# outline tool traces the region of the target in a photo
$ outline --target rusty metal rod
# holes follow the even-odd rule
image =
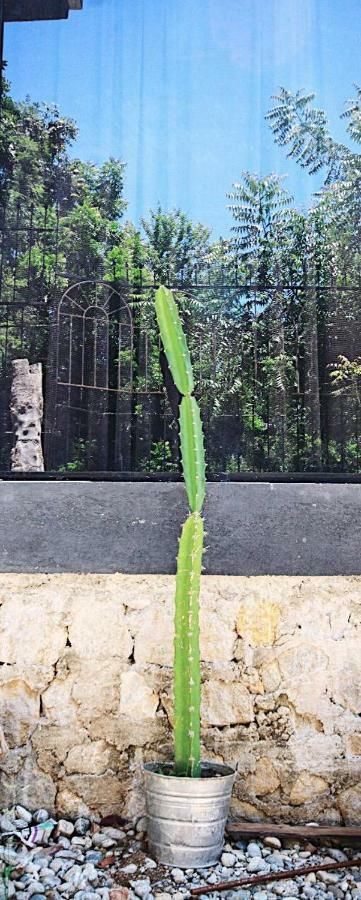
[[[334,869],[357,867],[361,868],[361,857],[341,862],[336,862],[297,868],[290,870],[258,875],[254,877],[244,877],[240,879],[217,883],[213,885],[206,885],[192,888],[190,892],[192,896],[204,894],[213,893],[238,887],[276,881],[306,875],[320,871],[326,871]]]

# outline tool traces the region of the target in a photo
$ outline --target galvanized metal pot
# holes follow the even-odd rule
[[[202,763],[201,778],[178,777],[170,774],[172,766],[159,763],[144,765],[148,827],[148,843],[149,853],[159,861],[167,865],[183,868],[200,868],[210,866],[216,863],[222,851],[224,832],[235,775],[234,770],[228,766],[210,763]]]

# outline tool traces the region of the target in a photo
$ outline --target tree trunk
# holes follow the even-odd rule
[[[41,439],[43,412],[42,367],[40,363],[30,365],[27,359],[13,360],[13,379],[11,393],[10,409],[12,418],[14,438],[14,446],[11,452],[11,470],[19,472],[44,471],[44,463]]]

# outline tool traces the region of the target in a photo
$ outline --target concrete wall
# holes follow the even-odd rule
[[[0,484],[1,525],[0,626],[0,696],[1,722],[10,749],[0,758],[0,807],[20,801],[31,807],[43,806],[66,813],[119,811],[132,816],[142,812],[141,761],[171,756],[172,697],[171,692],[173,575],[174,562],[179,526],[186,509],[181,485],[30,483]],[[263,818],[292,821],[361,822],[361,629],[360,524],[361,486],[216,484],[208,486],[206,573],[202,580],[202,668],[203,690],[202,738],[204,758],[228,762],[238,767],[232,813],[251,819]]]
[[[185,493],[182,484],[107,483],[77,482],[3,482],[0,486],[0,572],[85,572],[172,573],[174,569],[180,526],[186,515]],[[327,574],[361,574],[361,484],[309,484],[219,483],[208,484],[205,511],[208,551],[205,561],[207,574],[251,575],[260,574],[318,575]]]

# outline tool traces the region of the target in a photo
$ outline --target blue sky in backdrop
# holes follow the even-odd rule
[[[321,179],[307,176],[275,146],[264,116],[270,106],[270,97],[282,85],[292,90],[316,91],[318,105],[326,109],[335,138],[345,140],[345,122],[338,119],[345,100],[352,95],[354,82],[360,83],[361,0],[84,0],[84,11],[71,13],[67,22],[7,24],[4,48],[13,95],[20,100],[28,94],[34,99],[57,103],[61,112],[74,118],[80,130],[74,153],[99,164],[111,154],[127,162],[126,193],[129,203],[127,216],[136,222],[159,202],[166,210],[179,206],[193,218],[212,227],[214,237],[228,234],[232,219],[227,207],[226,193],[245,169],[262,175],[272,171],[288,175],[285,184],[295,196],[298,206],[308,206]]]

